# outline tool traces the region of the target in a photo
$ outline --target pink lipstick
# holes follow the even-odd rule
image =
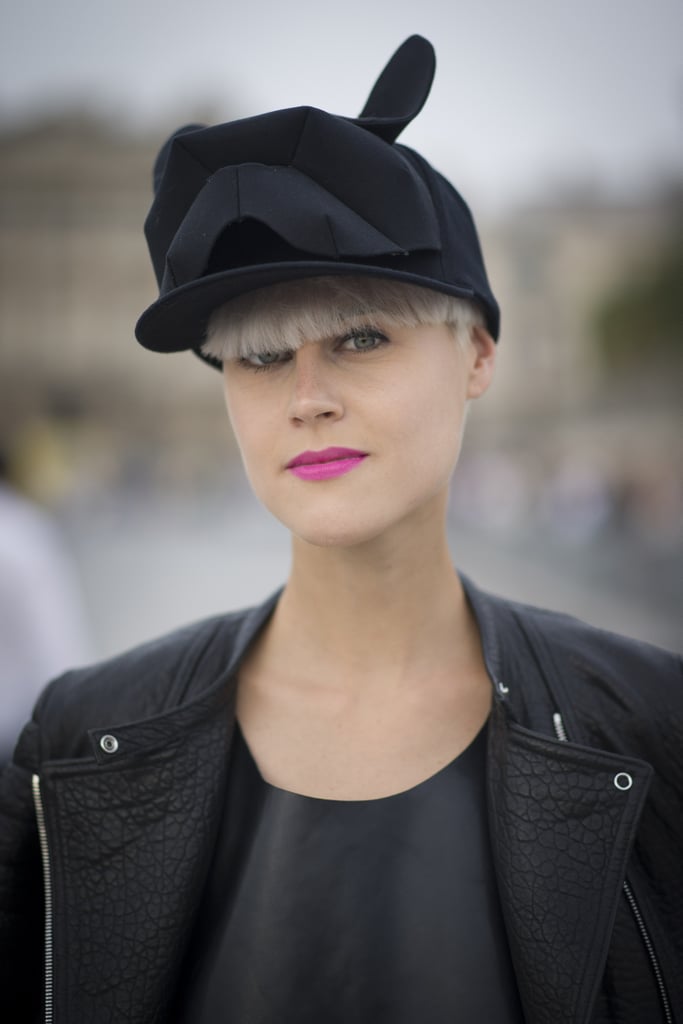
[[[366,458],[367,453],[361,451],[339,447],[330,447],[320,451],[304,451],[288,462],[286,467],[302,480],[316,481],[325,480],[346,474],[359,465]]]

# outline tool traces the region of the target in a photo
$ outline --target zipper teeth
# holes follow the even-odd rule
[[[669,1000],[661,970],[652,941],[646,927],[628,880],[624,880],[623,889],[648,954],[659,992],[665,1017],[666,1024],[673,1024],[673,1018]]]
[[[659,993],[666,1024],[674,1024],[671,1008],[660,965],[651,939],[633,892],[627,879],[623,881],[623,891],[637,925],[639,932],[647,953],[656,982]],[[560,742],[568,742],[567,735],[560,712],[555,712],[552,717],[555,734]]]
[[[32,786],[43,868],[44,883],[45,915],[44,935],[45,939],[45,1013],[44,1018],[45,1024],[52,1024],[53,1018],[53,963],[52,896],[50,859],[44,811],[40,789],[40,779],[38,775],[32,775]]]
[[[561,742],[566,742],[568,740],[561,713],[555,712],[552,717],[553,725],[557,739]]]

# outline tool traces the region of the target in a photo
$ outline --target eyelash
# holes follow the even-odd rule
[[[378,343],[367,349],[346,349],[351,353],[360,355],[366,352],[375,351],[389,340],[384,333],[373,327],[358,327],[343,336],[335,343],[335,350],[341,350],[346,343],[361,338],[372,338]],[[257,358],[256,352],[252,357],[246,356],[238,359],[239,365],[256,372],[270,371],[291,360],[291,350],[280,354],[284,357],[269,363],[260,364],[252,362],[250,358]],[[261,353],[265,356],[270,353]]]

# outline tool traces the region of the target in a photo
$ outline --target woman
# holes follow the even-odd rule
[[[176,134],[160,154],[147,234],[161,295],[137,323],[140,342],[160,352],[191,348],[223,372],[228,410],[254,492],[292,532],[292,568],[284,589],[257,608],[211,619],[90,669],[68,673],[45,690],[3,781],[2,882],[3,992],[12,1020],[46,1019],[76,1022],[330,1021],[615,1022],[631,1024],[682,1019],[681,836],[680,663],[666,652],[590,629],[574,620],[486,596],[453,570],[445,537],[446,495],[460,445],[467,403],[486,392],[493,370],[498,318],[469,211],[453,188],[417,155],[393,141],[426,99],[434,69],[430,44],[414,36],[393,57],[356,121],[304,108]]]

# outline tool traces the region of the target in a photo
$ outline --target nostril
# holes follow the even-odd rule
[[[289,410],[291,420],[312,422],[319,419],[335,419],[339,417],[342,411],[341,404],[334,400],[315,397],[299,397],[292,400]]]

